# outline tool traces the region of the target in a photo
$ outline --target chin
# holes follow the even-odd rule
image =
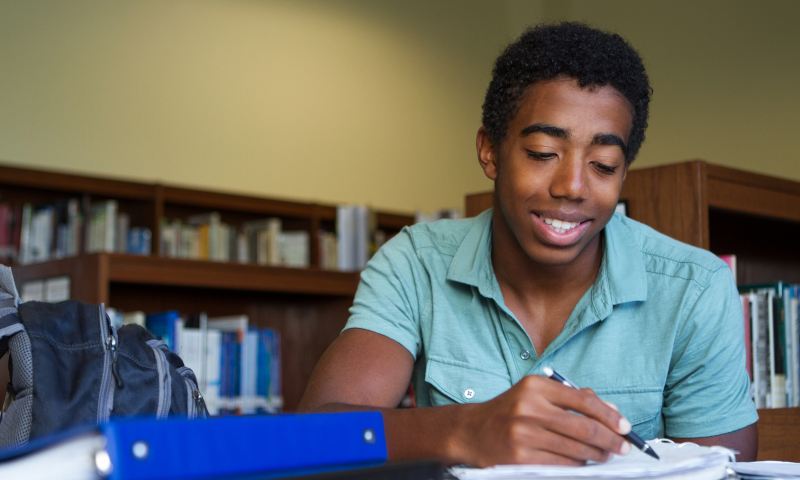
[[[552,249],[548,248],[546,252],[542,251],[541,247],[533,249],[526,249],[526,254],[531,261],[539,264],[554,267],[563,266],[567,266],[575,262],[578,258],[583,250],[575,248],[565,249]]]

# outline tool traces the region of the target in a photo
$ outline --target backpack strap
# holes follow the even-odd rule
[[[0,357],[4,356],[8,348],[8,339],[24,329],[17,314],[18,312],[17,308],[20,302],[20,298],[17,291],[12,274],[11,268],[0,264]]]

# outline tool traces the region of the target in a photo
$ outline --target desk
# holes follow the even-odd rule
[[[409,462],[407,463],[390,463],[382,466],[348,470],[296,477],[285,478],[282,480],[297,480],[301,479],[306,480],[443,480],[445,473],[445,469],[441,464],[434,462]]]
[[[759,436],[757,460],[778,460],[796,462],[800,462],[800,408],[762,409],[758,411],[759,416],[758,429]]]

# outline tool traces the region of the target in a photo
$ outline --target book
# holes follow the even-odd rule
[[[300,268],[308,268],[310,264],[309,239],[309,235],[307,231],[284,231],[278,234],[278,246],[279,264],[284,266]]]
[[[337,209],[336,223],[337,247],[337,253],[338,269],[346,271],[356,271],[362,269],[366,264],[370,256],[374,251],[375,213],[367,207],[362,205],[339,205]]]
[[[190,216],[187,220],[187,224],[196,228],[198,233],[199,253],[198,257],[191,256],[188,258],[195,258],[215,260],[219,260],[218,255],[220,247],[221,237],[220,239],[221,215],[217,212],[209,212],[207,213]]]
[[[744,329],[745,354],[746,358],[745,364],[752,386],[753,378],[753,364],[752,345],[751,322],[750,300],[748,295],[740,294],[740,301],[743,309]]]
[[[151,255],[151,242],[152,234],[149,228],[141,227],[133,227],[128,231],[127,242],[127,253],[137,255]]]
[[[145,321],[146,328],[156,337],[164,341],[169,349],[174,352],[178,350],[178,339],[176,331],[180,328],[180,313],[174,310],[148,314],[147,313]]]
[[[386,461],[387,455],[382,416],[377,412],[351,412],[345,413],[280,415],[237,417],[221,417],[199,420],[172,418],[160,420],[148,418],[119,418],[96,427],[78,429],[37,440],[25,446],[0,451],[0,478],[50,479],[54,476],[53,468],[57,465],[57,478],[82,479],[108,478],[112,480],[181,478],[185,480],[215,478],[247,478],[304,475],[316,472],[378,465]]]
[[[752,348],[754,399],[757,408],[764,408],[768,407],[769,388],[769,347],[767,329],[768,315],[765,303],[767,299],[765,293],[756,293],[754,292],[749,294],[751,309],[750,307],[752,325],[751,330],[753,346]]]
[[[787,284],[782,281],[769,284],[743,285],[739,287],[741,292],[749,298],[751,328],[754,399],[758,408],[780,408],[786,406],[800,406],[800,320],[798,310],[798,296],[800,285]]]
[[[106,200],[99,202],[93,203],[90,208],[90,215],[88,224],[87,247],[87,252],[114,252],[116,244],[115,238],[117,229],[118,202],[115,200]]]
[[[733,275],[734,281],[738,280],[737,279],[737,260],[736,255],[730,254],[722,254],[717,256],[726,263],[730,269]]]
[[[280,333],[276,330],[268,328],[259,329],[259,352],[258,373],[259,377],[257,386],[258,390],[258,395],[266,400],[266,410],[272,413],[279,412],[283,407],[281,375],[282,362],[281,357],[281,341]]]
[[[215,330],[220,332],[220,385],[217,405],[213,408],[221,413],[252,413],[248,405],[244,405],[242,401],[243,392],[247,390],[245,383],[249,382],[250,375],[249,370],[254,367],[247,364],[252,356],[248,353],[245,341],[249,327],[249,319],[247,315],[233,315],[229,316],[207,318],[208,331]]]

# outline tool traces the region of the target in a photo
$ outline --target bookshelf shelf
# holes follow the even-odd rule
[[[340,296],[350,298],[354,295],[358,282],[358,273],[320,270],[246,265],[217,262],[119,254],[98,253],[15,268],[16,280],[21,283],[39,278],[47,278],[56,276],[85,277],[88,270],[95,270],[100,284],[110,283],[141,284],[153,286],[198,288],[273,293]],[[99,290],[97,294],[93,294],[94,302],[109,302],[108,295]]]
[[[298,403],[312,370],[320,356],[344,325],[359,279],[359,273],[323,269],[318,239],[321,232],[334,232],[338,207],[314,202],[308,203],[169,185],[153,184],[0,165],[0,202],[17,208],[24,203],[45,204],[77,199],[84,214],[95,201],[117,200],[120,211],[129,214],[131,225],[149,228],[152,233],[151,256],[116,253],[89,253],[83,248],[74,256],[23,265],[12,265],[18,285],[62,276],[70,278],[70,298],[87,302],[102,303],[119,310],[152,312],[177,310],[185,314],[206,313],[210,316],[247,315],[252,326],[275,328],[281,335],[283,392],[285,410],[292,411]],[[162,255],[160,238],[162,219],[185,219],[214,211],[235,229],[248,222],[278,217],[286,229],[306,232],[308,236],[310,268],[296,268],[204,260],[173,258]],[[392,212],[375,212],[376,226],[390,236],[413,222],[413,216]],[[7,369],[0,364],[0,395],[5,393]]]
[[[737,264],[737,283],[742,284],[760,284],[781,281],[800,284],[800,251],[797,240],[800,236],[800,182],[792,181],[712,164],[699,160],[629,170],[620,199],[626,202],[628,215],[674,238],[709,250],[719,255],[735,254]],[[759,460],[775,459],[800,462],[800,447],[795,440],[800,434],[800,408],[760,409],[759,434]],[[492,192],[480,192],[465,196],[466,215],[474,215],[492,206]]]
[[[277,293],[297,293],[309,295],[332,295],[353,297],[358,281],[358,275],[355,273],[309,269],[240,265],[221,262],[158,258],[119,254],[101,254],[101,262],[107,262],[109,281],[113,282],[170,286],[195,287]]]

